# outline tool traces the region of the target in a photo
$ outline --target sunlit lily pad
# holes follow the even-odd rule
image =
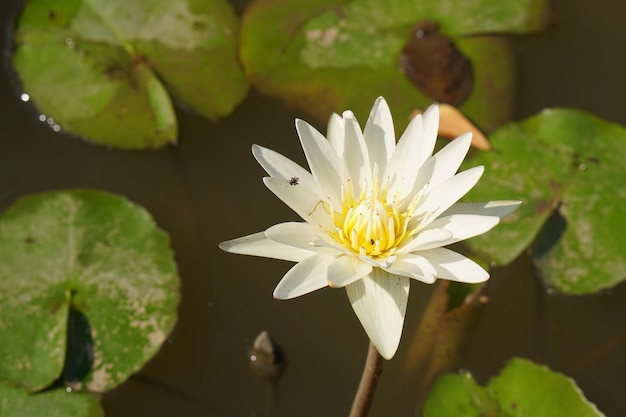
[[[46,417],[59,417],[64,416],[87,417],[101,417],[105,415],[100,405],[100,400],[98,396],[92,394],[67,392],[63,388],[35,394],[30,394],[19,388],[13,387],[0,383],[0,417],[23,417],[27,416]]]
[[[14,40],[16,48],[12,61],[23,86],[37,109],[62,129],[101,144],[130,149],[157,148],[177,141],[177,123],[172,104],[173,99],[212,119],[228,114],[247,92],[248,84],[236,58],[238,21],[230,5],[223,0],[158,0],[147,2],[136,0],[65,0],[59,1],[27,0],[18,20]]]
[[[361,120],[366,118],[370,103],[378,96],[385,96],[395,114],[408,116],[416,107],[426,108],[434,100],[417,89],[401,70],[401,54],[404,46],[412,37],[412,28],[423,19],[430,19],[437,23],[442,34],[450,37],[458,50],[472,61],[474,77],[473,91],[460,108],[482,128],[489,131],[511,117],[514,93],[514,59],[508,44],[501,38],[485,35],[489,33],[520,33],[542,29],[547,23],[547,1],[504,2],[491,0],[473,0],[450,7],[449,3],[435,0],[412,2],[397,0],[383,2],[368,0],[341,1],[321,0],[307,0],[295,2],[287,0],[255,0],[246,11],[242,21],[241,50],[242,63],[252,83],[264,93],[278,97],[321,121],[326,121],[330,112],[351,109]],[[427,59],[437,59],[436,50],[425,54]],[[407,123],[398,117],[398,129]]]
[[[432,417],[451,416],[458,417],[479,417],[483,416],[502,417],[535,417],[539,416],[562,417],[599,417],[604,416],[593,403],[588,401],[572,379],[525,359],[516,358],[510,361],[500,375],[490,380],[486,387],[479,386],[468,372],[444,375],[437,380],[424,405],[423,417]]]
[[[168,236],[158,228],[145,210],[120,197],[96,191],[78,190],[48,193],[22,198],[0,217],[0,339],[6,342],[0,344],[0,379],[32,391],[40,390],[59,378],[64,368],[69,308],[81,313],[90,327],[92,341],[83,348],[89,350],[92,364],[82,381],[71,381],[76,388],[82,386],[94,392],[106,391],[122,382],[139,369],[155,354],[174,327],[179,296],[179,281]],[[74,335],[70,342],[73,352],[79,351],[74,342],[81,339]],[[70,328],[86,328],[79,321]]]
[[[485,235],[469,240],[468,244],[476,251],[501,264],[510,262],[529,246],[532,250],[532,257],[541,276],[550,287],[562,292],[576,294],[592,293],[626,280],[626,218],[623,213],[626,199],[626,172],[623,167],[626,156],[626,129],[578,110],[555,109],[545,111],[520,123],[508,124],[490,136],[494,151],[481,153],[469,161],[465,166],[486,165],[486,172],[480,182],[468,195],[468,200],[520,199],[525,203],[500,225]]]

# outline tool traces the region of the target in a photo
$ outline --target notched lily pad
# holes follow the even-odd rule
[[[309,0],[294,2],[287,0],[256,0],[246,9],[242,24],[241,47],[242,63],[252,83],[265,94],[275,96],[325,122],[331,112],[350,108],[361,120],[367,117],[370,103],[379,95],[385,96],[395,114],[408,116],[415,107],[425,108],[438,98],[428,97],[429,91],[420,91],[402,72],[402,52],[412,36],[414,26],[425,19],[432,20],[439,26],[441,38],[450,38],[451,51],[472,61],[473,82],[470,86],[471,92],[460,108],[483,129],[490,131],[510,118],[512,113],[514,86],[514,58],[508,44],[500,38],[485,35],[491,33],[521,33],[543,29],[547,23],[548,5],[546,1],[496,2],[489,0],[471,0],[451,9],[447,2],[435,1],[408,2],[400,0],[383,2],[368,0],[341,1]],[[467,92],[450,90],[443,97],[464,98]],[[417,48],[430,59],[442,51]],[[456,88],[468,88],[461,78],[448,83]],[[398,129],[407,124],[398,117]],[[419,77],[433,77],[422,70]],[[427,43],[435,49],[440,43]],[[430,84],[441,83],[438,78]],[[444,56],[441,62],[451,61]]]
[[[0,345],[0,379],[34,392],[48,386],[65,372],[66,384],[96,392],[109,390],[122,382],[139,369],[155,354],[172,330],[176,320],[176,310],[179,300],[179,281],[168,236],[158,228],[145,210],[118,196],[89,190],[76,190],[46,193],[23,198],[7,210],[0,219],[0,340],[11,341]],[[73,353],[72,361],[65,361],[66,349]],[[71,337],[67,346],[69,324]]]
[[[466,166],[486,165],[486,174],[468,195],[468,200],[522,199],[524,204],[489,234],[472,239],[467,242],[474,250],[501,264],[510,262],[529,246],[533,260],[541,276],[549,286],[564,293],[577,294],[593,293],[626,280],[626,236],[623,232],[626,228],[623,206],[626,196],[626,172],[622,166],[626,157],[626,129],[578,110],[552,109],[543,112],[520,123],[514,123],[503,127],[489,137],[495,150],[482,153],[467,161]]]
[[[0,383],[0,417],[22,417],[26,416],[49,417],[67,416],[86,417],[104,417],[104,412],[100,405],[100,400],[98,396],[86,393],[78,393],[68,392],[64,389],[57,389],[35,394],[31,394],[21,389]]]
[[[98,143],[126,149],[157,148],[177,141],[177,123],[172,103],[173,99],[212,119],[228,114],[247,92],[248,83],[238,63],[236,50],[238,22],[230,6],[223,0],[186,0],[141,2],[137,0],[68,0],[53,2],[45,0],[27,0],[18,20],[14,40],[16,47],[12,60],[24,88],[39,111],[63,129]]]
[[[444,375],[437,380],[424,405],[423,417],[453,416],[458,417],[479,417],[483,416],[504,417],[533,417],[540,416],[563,417],[600,417],[604,416],[593,403],[589,402],[573,380],[544,366],[538,365],[526,359],[516,358],[510,361],[500,375],[490,380],[486,387],[479,386],[468,372]]]

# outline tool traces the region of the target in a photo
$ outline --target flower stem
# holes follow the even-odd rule
[[[368,413],[375,390],[378,379],[382,371],[382,367],[383,359],[374,345],[370,342],[367,356],[361,380],[353,402],[349,417],[365,417]]]

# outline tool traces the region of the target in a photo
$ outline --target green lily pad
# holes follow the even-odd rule
[[[21,80],[23,89],[51,124],[97,143],[128,149],[157,148],[177,141],[177,123],[171,99],[178,101],[211,119],[228,114],[247,92],[248,83],[236,59],[238,21],[231,7],[224,0],[163,0],[144,2],[137,0],[62,0],[27,0],[18,21],[14,39],[16,47],[12,62]]]
[[[462,372],[459,374],[446,374],[439,377],[436,381],[424,403],[422,417],[441,417],[445,416],[464,417],[480,417],[484,416],[495,417],[512,417],[509,415],[501,412],[500,408],[496,401],[490,396],[486,389],[478,385],[474,380],[469,372]]]
[[[514,57],[507,43],[501,38],[485,35],[485,33],[517,33],[540,30],[547,24],[547,2],[543,0],[504,2],[493,0],[472,0],[451,8],[447,2],[433,1],[408,2],[401,0],[382,2],[370,0],[339,1],[325,0],[308,0],[295,2],[288,0],[256,0],[247,9],[242,20],[241,49],[242,63],[253,85],[266,94],[281,98],[290,105],[295,106],[324,123],[331,112],[352,109],[359,118],[365,119],[375,98],[384,95],[397,116],[398,129],[406,127],[406,118],[416,108],[426,108],[434,101],[417,89],[401,71],[401,54],[404,46],[412,37],[412,28],[425,18],[437,22],[440,32],[451,38],[459,52],[472,60],[474,78],[473,91],[460,107],[475,122],[488,131],[510,119],[512,113],[514,92]],[[433,50],[427,57],[437,55]]]
[[[562,417],[599,417],[604,416],[593,403],[588,401],[573,380],[544,366],[538,365],[526,359],[516,358],[509,362],[500,375],[492,379],[485,388],[478,385],[469,373],[443,375],[437,380],[424,404],[423,417],[453,416],[458,417],[479,417],[483,416],[504,417],[535,417],[539,416]]]
[[[465,166],[486,165],[486,173],[478,184],[468,195],[468,200],[523,199],[523,205],[500,225],[486,235],[471,239],[467,242],[473,250],[500,264],[509,263],[530,245],[534,262],[547,285],[561,292],[573,294],[593,293],[626,280],[626,236],[623,232],[626,228],[623,206],[626,196],[626,172],[622,166],[626,157],[626,129],[578,110],[552,109],[543,112],[520,123],[514,123],[503,127],[490,136],[494,151],[481,153],[468,161]]]
[[[88,340],[81,343],[91,359],[91,369],[81,373],[82,381],[71,380],[73,387],[102,392],[115,387],[144,365],[155,354],[172,330],[176,320],[176,310],[179,300],[179,281],[168,236],[158,228],[145,210],[118,196],[89,190],[76,190],[45,193],[23,198],[10,207],[0,219],[0,339],[9,342],[0,344],[0,380],[22,387],[31,392],[47,387],[62,375],[67,349],[74,353],[81,351],[75,340]],[[88,324],[92,338],[83,336]],[[79,368],[86,362],[76,365],[68,360],[70,367]],[[70,315],[70,308],[85,316]],[[71,336],[68,342],[68,318]],[[76,377],[76,370],[71,370],[72,377]]]
[[[100,405],[100,400],[98,396],[86,393],[78,393],[68,392],[64,389],[57,389],[35,394],[30,394],[21,389],[0,383],[0,417],[22,417],[26,416],[49,417],[74,416],[79,417],[103,417],[104,413]]]

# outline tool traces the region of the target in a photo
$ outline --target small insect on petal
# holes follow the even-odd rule
[[[299,184],[299,177],[294,176],[290,178],[289,183],[291,186],[295,186]]]

